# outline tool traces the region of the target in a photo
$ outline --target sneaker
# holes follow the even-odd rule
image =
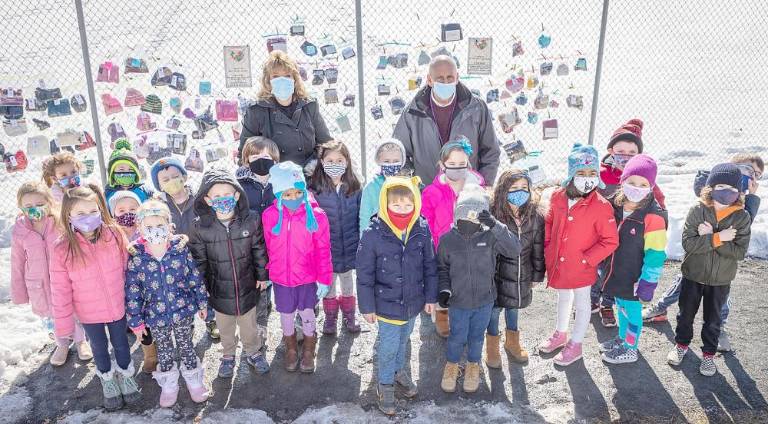
[[[702,375],[710,377],[715,375],[717,373],[717,369],[716,365],[714,361],[714,355],[704,354],[700,365],[700,372]]]
[[[378,406],[381,411],[385,414],[391,416],[396,414],[395,400],[394,391],[394,385],[378,384],[377,388],[378,400]]]
[[[264,374],[270,371],[270,366],[265,357],[260,351],[255,354],[248,356],[246,360],[249,366],[250,366],[259,374]]]
[[[600,344],[599,349],[600,353],[608,352],[618,347],[623,345],[623,340],[617,337],[609,341],[604,342]]]
[[[642,318],[644,322],[663,322],[667,321],[667,310],[660,308],[658,304],[645,308],[644,308],[642,312]]]
[[[615,317],[613,307],[600,307],[600,314],[603,327],[616,327],[617,325]]]
[[[722,352],[728,352],[732,351],[729,335],[724,328],[723,330],[722,328],[718,341],[717,351]]]
[[[221,363],[218,372],[218,377],[223,378],[231,378],[234,374],[235,361],[234,357],[225,356],[221,358]]]
[[[444,392],[448,393],[452,393],[456,391],[457,382],[460,372],[458,364],[456,363],[447,362],[445,366],[442,378],[441,384],[441,388]]]
[[[671,349],[667,356],[667,361],[669,365],[676,366],[680,365],[685,355],[688,351],[688,347],[677,344],[676,343],[672,350]]]
[[[404,395],[408,398],[413,398],[418,394],[418,390],[408,373],[404,371],[400,371],[395,374],[395,383],[399,386],[404,390]]]
[[[582,344],[569,341],[566,345],[553,359],[554,363],[561,366],[567,366],[577,361],[582,358]]]
[[[602,359],[606,362],[614,364],[632,363],[638,361],[638,353],[637,349],[627,348],[622,344],[609,351],[602,353]]]
[[[218,340],[220,339],[220,333],[217,327],[216,321],[211,321],[206,323],[206,327],[208,334],[211,339]]]
[[[594,314],[600,311],[600,303],[598,302],[592,302],[591,305],[591,313]]]
[[[463,385],[463,389],[465,393],[473,393],[477,391],[479,387],[480,383],[480,364],[475,362],[467,362],[464,379]]]
[[[553,352],[561,347],[565,346],[567,342],[567,333],[563,332],[555,331],[551,337],[539,345],[539,352],[547,354]]]

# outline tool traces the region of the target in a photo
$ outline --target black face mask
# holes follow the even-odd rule
[[[251,171],[255,174],[259,176],[265,176],[269,174],[269,169],[275,164],[274,160],[267,158],[259,158],[249,163],[249,167]]]
[[[465,236],[470,236],[478,232],[482,224],[466,220],[457,220],[456,227],[459,232],[460,233]]]

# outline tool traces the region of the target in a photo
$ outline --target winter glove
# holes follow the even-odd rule
[[[493,216],[491,215],[489,211],[485,210],[483,210],[478,216],[478,221],[479,219],[480,223],[486,226],[490,229],[494,228],[497,222]]]
[[[441,291],[438,295],[438,303],[440,307],[444,308],[448,308],[449,304],[449,300],[451,296],[451,292],[449,291]]]
[[[638,281],[635,287],[635,294],[642,303],[648,303],[652,301],[655,289],[657,284],[649,282],[642,279]]]
[[[328,293],[330,289],[330,286],[321,284],[318,284],[317,292],[316,293],[318,300],[322,300]]]

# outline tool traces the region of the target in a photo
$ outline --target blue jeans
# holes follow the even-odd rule
[[[416,319],[416,316],[402,325],[391,324],[380,320],[378,322],[378,349],[377,354],[378,384],[390,385],[394,384],[395,374],[403,369],[405,365],[405,354]]]
[[[678,302],[680,297],[681,287],[682,275],[678,274],[670,287],[668,287],[663,296],[657,303],[657,308],[665,311],[672,305]],[[727,300],[723,304],[721,311],[722,327],[726,324],[730,311],[731,303],[729,294]]]
[[[603,293],[601,301],[601,290],[603,282],[601,278],[597,278],[599,279],[592,285],[591,292],[591,303],[596,304],[599,302],[602,307],[612,307],[615,303],[614,297]]]
[[[109,333],[109,340],[113,348],[117,365],[123,370],[127,369],[131,362],[130,349],[127,334],[127,322],[125,316],[120,320],[108,323],[92,324],[82,324],[88,338],[93,353],[94,361],[99,372],[104,373],[111,371],[111,362],[107,334],[107,330]]]
[[[489,324],[487,328],[487,334],[494,336],[500,336],[499,327],[499,322],[502,309],[504,310],[506,326],[506,330],[514,331],[518,331],[518,309],[494,307],[491,314]]]
[[[493,302],[473,309],[463,309],[451,306],[449,309],[449,317],[450,333],[448,337],[447,345],[446,358],[448,362],[457,363],[460,361],[465,344],[467,347],[467,361],[475,363],[479,363],[481,359],[485,333],[490,321],[493,307]]]

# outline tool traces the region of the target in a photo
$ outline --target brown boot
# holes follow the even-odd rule
[[[294,334],[290,336],[284,336],[285,347],[284,366],[287,371],[291,372],[295,372],[298,368],[299,364],[298,349],[298,344],[297,339],[295,331]]]
[[[316,335],[309,336],[305,335],[303,340],[302,347],[302,353],[301,360],[300,369],[302,373],[313,373],[315,370],[315,348],[317,339]]]
[[[142,372],[150,374],[156,370],[158,364],[157,351],[154,341],[151,345],[141,345],[144,355],[142,367]]]
[[[440,337],[447,338],[450,332],[448,310],[435,310],[435,325],[437,333]]]
[[[486,357],[485,361],[487,366],[494,369],[500,369],[502,365],[500,353],[500,336],[494,336],[486,333],[485,349],[486,347]]]
[[[529,357],[528,352],[520,345],[519,336],[520,335],[519,331],[506,330],[506,338],[504,346],[505,349],[510,355],[515,362],[523,363],[528,361]]]
[[[459,367],[457,363],[447,362],[445,366],[441,382],[441,388],[444,392],[448,393],[452,393],[456,391],[457,381],[460,371]]]

